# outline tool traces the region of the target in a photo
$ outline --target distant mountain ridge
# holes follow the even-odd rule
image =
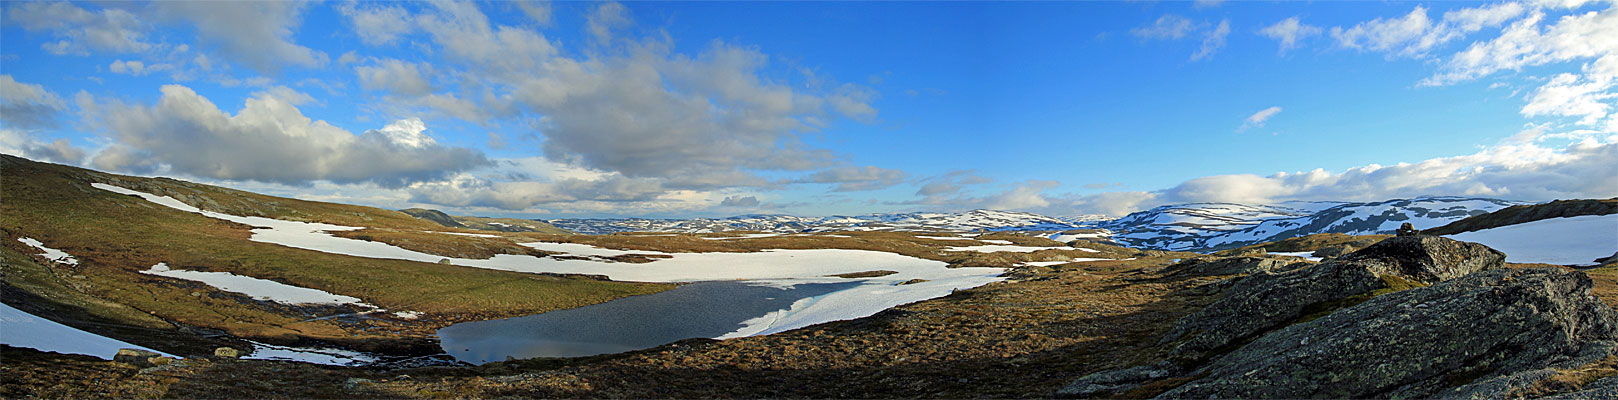
[[[1507,207],[1532,203],[1480,198],[1434,196],[1360,203],[1338,202],[1286,203],[1282,206],[1254,206],[1211,203],[1165,206],[1132,214],[1097,226],[1113,231],[1112,239],[1132,247],[1166,250],[1219,250],[1320,233],[1339,233],[1355,235],[1391,233],[1404,223],[1410,223],[1418,229],[1433,228],[1473,216],[1486,214]]]
[[[855,216],[803,217],[784,215],[751,215],[714,219],[561,219],[545,221],[562,229],[585,234],[605,234],[619,232],[652,232],[703,233],[729,231],[793,232],[864,231],[999,231],[1054,232],[1082,229],[1106,230],[1103,237],[1130,247],[1165,250],[1212,251],[1319,233],[1371,234],[1392,232],[1407,221],[1420,229],[1434,228],[1472,216],[1485,214],[1508,207],[1533,203],[1483,198],[1433,196],[1372,202],[1288,202],[1272,205],[1254,205],[1231,203],[1195,203],[1167,205],[1109,220],[1100,216],[1052,217],[1027,212],[980,210],[955,213],[936,213],[924,212]]]
[[[614,219],[556,219],[543,221],[559,228],[583,234],[606,234],[620,232],[654,232],[705,233],[731,231],[751,231],[784,233],[840,231],[906,231],[915,232],[938,231],[1055,231],[1087,228],[1086,224],[1105,219],[1100,216],[1084,216],[1065,218],[1056,218],[1025,212],[985,210],[975,210],[959,213],[935,213],[923,212],[853,216],[801,217],[786,215],[745,215],[725,218],[663,219],[630,218]]]

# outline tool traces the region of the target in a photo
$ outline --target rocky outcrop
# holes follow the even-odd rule
[[[1117,393],[1122,393],[1141,387],[1143,383],[1168,378],[1178,373],[1179,369],[1172,365],[1165,363],[1152,364],[1122,369],[1099,372],[1078,379],[1059,390],[1057,394],[1066,397],[1087,397]]]
[[[1393,273],[1404,275],[1426,283],[1430,283],[1457,278],[1475,272],[1500,266],[1506,257],[1503,253],[1483,245],[1433,236],[1412,236],[1384,240],[1359,251],[1340,257],[1334,261],[1368,263],[1378,275]]]
[[[1243,275],[1272,272],[1280,272],[1300,268],[1311,264],[1299,257],[1281,256],[1262,256],[1260,257],[1232,257],[1213,259],[1200,258],[1188,259],[1164,268],[1163,272],[1166,277],[1176,278],[1202,276]]]
[[[1207,307],[1181,319],[1162,340],[1164,344],[1177,344],[1170,354],[1183,362],[1196,362],[1257,335],[1284,326],[1310,314],[1329,311],[1353,303],[1352,297],[1366,295],[1377,290],[1389,291],[1431,284],[1502,265],[1505,255],[1482,245],[1429,236],[1414,236],[1388,239],[1356,252],[1318,265],[1280,273],[1259,273],[1240,279],[1229,289],[1225,297]]]
[[[127,348],[123,348],[118,350],[114,356],[113,360],[117,362],[124,363],[140,367],[149,367],[167,364],[175,359],[174,358],[162,356],[161,354],[146,350]]]
[[[1582,273],[1557,269],[1509,270],[1488,271],[1422,288],[1383,295],[1316,320],[1285,327],[1219,357],[1188,375],[1199,378],[1161,394],[1161,398],[1301,398],[1428,397],[1499,398],[1549,377],[1546,371],[1585,365],[1612,355],[1618,338],[1618,314],[1590,295],[1592,281]]]
[[[242,352],[237,349],[229,347],[219,347],[214,350],[214,356],[219,357],[234,358],[238,358],[242,356]]]
[[[1331,258],[1340,256],[1354,252],[1374,244],[1380,241],[1380,239],[1364,239],[1346,243],[1319,248],[1310,255],[1316,257],[1327,258]]]
[[[1396,231],[1396,236],[1401,237],[1416,236],[1418,232],[1411,223],[1407,222],[1402,224]]]
[[[1618,376],[1610,376],[1605,378],[1594,381],[1575,392],[1560,394],[1542,398],[1542,400],[1577,400],[1600,399],[1611,399],[1618,398]]]

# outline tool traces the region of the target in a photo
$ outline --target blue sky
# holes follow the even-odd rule
[[[1163,204],[1200,201],[1378,200],[1426,195],[1464,195],[1529,200],[1618,196],[1618,21],[1612,2],[1021,2],[1017,3],[923,2],[845,3],[796,2],[315,2],[4,3],[0,39],[0,152],[116,172],[181,178],[285,196],[395,208],[427,207],[465,214],[544,218],[620,216],[683,217],[767,213],[818,215],[984,208],[1032,211],[1054,215],[1121,214]]]

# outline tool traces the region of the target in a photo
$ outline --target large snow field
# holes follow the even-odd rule
[[[624,250],[607,249],[586,244],[570,243],[544,242],[533,242],[531,243],[522,243],[521,245],[544,251],[567,253],[567,254],[581,256],[591,256],[610,257],[631,254],[642,254],[667,255],[667,253],[652,251]]]
[[[1103,230],[1095,233],[1089,233],[1069,234],[1057,233],[1046,236],[1050,239],[1054,241],[1066,243],[1078,239],[1090,239],[1111,237],[1111,232],[1109,231]]]
[[[288,304],[357,304],[367,306],[360,299],[348,296],[338,295],[319,290],[289,285],[274,281],[238,275],[227,272],[211,272],[170,269],[165,263],[159,263],[140,273],[200,282],[222,290],[244,294],[256,299]]]
[[[1117,259],[1103,258],[1073,258],[1073,259],[1062,261],[1049,261],[1027,262],[1021,263],[1021,265],[1040,267],[1082,262],[1099,261],[1113,261]]]
[[[19,237],[18,241],[42,251],[44,253],[38,253],[49,259],[58,263],[73,265],[77,265],[78,261],[74,257],[63,251],[44,246],[42,242],[28,237]]]
[[[739,239],[762,238],[782,236],[782,233],[756,233],[752,234],[744,234],[740,236],[730,237],[701,237],[701,239],[710,240],[732,240]]]
[[[0,342],[12,346],[33,348],[38,350],[69,354],[82,354],[110,360],[121,348],[151,350],[146,348],[84,331],[30,314],[4,304],[0,304]],[[166,356],[170,355],[158,352]]]
[[[1452,239],[1483,244],[1505,253],[1508,261],[1522,263],[1540,263],[1564,265],[1593,265],[1595,259],[1612,256],[1618,249],[1618,214],[1612,215],[1586,216],[1547,219],[1520,224],[1450,235]]]
[[[496,238],[502,237],[501,236],[490,234],[467,233],[457,232],[446,232],[438,231],[433,233],[445,234],[465,236],[473,237]]]
[[[1000,280],[1001,268],[946,268],[946,263],[884,252],[840,249],[774,250],[746,253],[664,253],[605,249],[583,244],[557,243],[521,243],[537,249],[587,256],[612,256],[626,254],[665,254],[671,256],[646,263],[626,263],[595,259],[582,260],[502,254],[486,259],[452,258],[412,251],[383,243],[336,237],[325,232],[363,229],[355,227],[238,216],[200,210],[170,198],[97,183],[96,188],[141,197],[158,204],[214,218],[255,226],[251,240],[330,253],[363,257],[435,262],[445,259],[462,266],[533,273],[601,274],[618,281],[681,282],[724,280],[756,280],[762,284],[783,285],[820,282],[862,282],[855,288],[810,298],[758,320],[726,337],[773,333],[829,321],[863,317],[897,305],[939,297],[956,290],[975,287]],[[898,273],[872,278],[838,278],[831,275],[870,271],[887,269]],[[1020,251],[1033,251],[1060,247],[1002,246]],[[903,286],[899,283],[918,279],[926,281]]]
[[[1009,245],[980,245],[976,246],[951,247],[944,249],[947,251],[972,251],[985,253],[1002,252],[1033,252],[1042,250],[1059,249],[1071,249],[1067,247],[1037,247]],[[1092,253],[1097,251],[1090,250]]]

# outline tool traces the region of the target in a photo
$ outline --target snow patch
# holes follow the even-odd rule
[[[63,251],[44,246],[42,242],[28,237],[18,237],[19,241],[30,246],[43,251],[42,255],[51,260],[58,263],[70,265],[77,265],[78,261],[74,257]]]
[[[170,269],[165,263],[159,263],[140,273],[200,282],[221,290],[243,294],[259,300],[272,301],[285,304],[353,304],[369,306],[357,298],[333,294],[320,290],[289,285],[273,281],[232,274],[228,272],[207,272]]]
[[[1112,234],[1108,231],[1102,230],[1102,231],[1094,233],[1066,234],[1058,233],[1047,236],[1050,239],[1055,241],[1064,243],[1079,239],[1091,239],[1108,237]]]
[[[951,247],[944,249],[947,251],[972,251],[985,253],[1002,252],[1033,252],[1042,250],[1059,249],[1067,249],[1063,247],[1035,247],[1007,245],[981,245],[977,246]]]
[[[468,233],[454,232],[447,232],[431,231],[434,233],[455,235],[475,237],[494,238],[500,238],[501,236],[489,234]]]
[[[745,234],[741,236],[731,237],[701,237],[701,239],[710,240],[729,240],[740,239],[761,238],[781,236],[781,233],[757,233],[753,234]]]
[[[1454,240],[1480,243],[1505,253],[1509,262],[1526,263],[1541,263],[1563,265],[1593,265],[1595,259],[1612,256],[1618,249],[1618,214],[1607,215],[1554,218],[1482,230],[1449,235]]]
[[[667,255],[667,253],[652,251],[628,250],[620,250],[608,249],[586,244],[570,243],[544,242],[534,242],[530,243],[520,243],[520,245],[545,251],[566,253],[572,255],[610,257],[632,254],[642,254]]]
[[[1322,261],[1323,257],[1313,257],[1313,252],[1306,251],[1302,252],[1269,252],[1268,254],[1287,256],[1301,257],[1309,261]]]

